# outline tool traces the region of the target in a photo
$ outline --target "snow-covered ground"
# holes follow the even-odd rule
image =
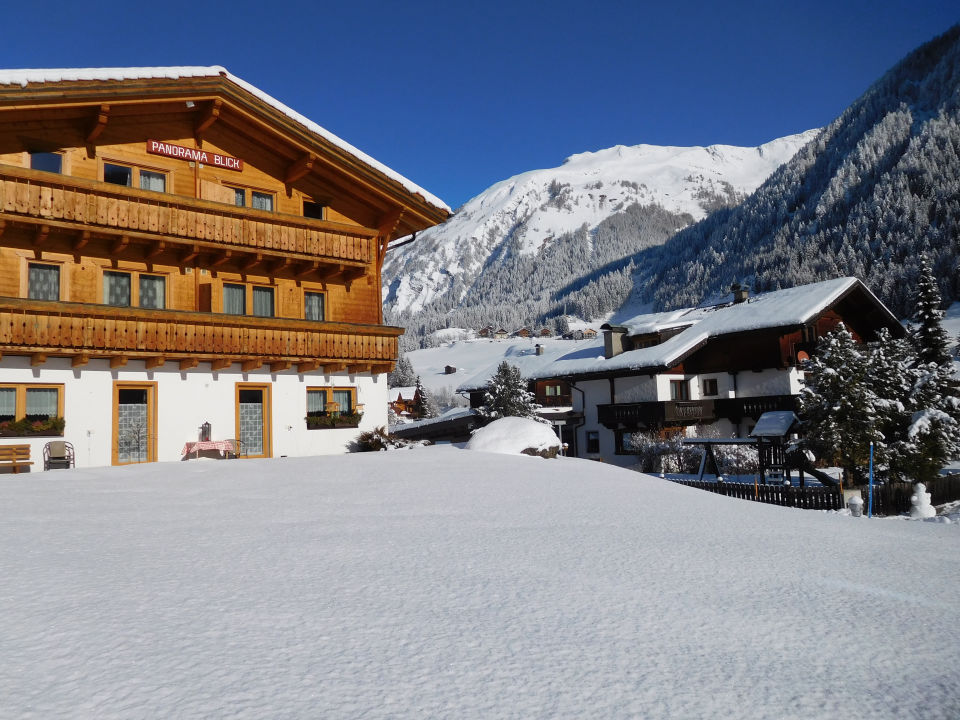
[[[587,718],[955,718],[960,716],[960,648],[957,631],[960,525],[929,522],[854,518],[835,513],[794,510],[726,498],[590,461],[500,455],[445,447],[338,457],[178,463],[0,476],[0,716],[7,718]]]

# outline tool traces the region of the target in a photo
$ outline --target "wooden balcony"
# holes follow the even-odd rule
[[[797,411],[798,397],[791,395],[777,395],[709,400],[622,403],[598,405],[598,421],[606,427],[613,429],[623,426],[628,428],[661,427],[665,425],[686,425],[712,422],[719,418],[727,418],[737,422],[747,417],[756,419],[766,411],[785,410]]]
[[[156,310],[0,297],[0,354],[30,355],[33,366],[43,364],[49,357],[71,357],[73,366],[81,366],[96,358],[110,359],[112,368],[124,365],[131,359],[145,360],[147,370],[177,361],[183,371],[208,361],[215,371],[239,362],[244,372],[267,366],[274,372],[294,368],[303,373],[323,368],[324,372],[388,372],[392,367],[398,353],[398,337],[403,331],[401,327],[313,321],[166,310]]]
[[[66,233],[75,237],[80,249],[92,239],[106,238],[115,243],[148,245],[143,254],[149,258],[162,251],[174,251],[184,262],[203,253],[212,254],[220,261],[238,261],[247,265],[269,260],[291,266],[302,276],[312,271],[320,276],[338,274],[357,278],[375,259],[375,229],[238,207],[223,203],[137,189],[0,164],[0,228],[23,225],[35,230],[37,242],[51,234]]]

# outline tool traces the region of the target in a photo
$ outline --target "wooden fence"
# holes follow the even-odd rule
[[[873,515],[894,515],[909,512],[911,505],[910,499],[914,492],[914,485],[910,483],[887,483],[873,487]],[[960,500],[960,474],[954,474],[940,477],[926,484],[927,491],[931,496],[931,504],[937,505]],[[862,488],[862,496],[864,503],[864,512],[867,513],[869,488]]]
[[[722,482],[675,479],[674,482],[727,496],[770,504],[807,509],[834,510],[844,507],[842,493],[839,488],[826,486],[800,487],[777,485],[756,485],[747,483]]]
[[[806,509],[835,510],[844,508],[843,496],[839,487],[820,486],[802,487],[775,485],[754,485],[749,483],[705,481],[670,478],[674,482],[731,497],[784,506]],[[873,487],[873,515],[896,515],[909,512],[911,505],[910,498],[915,490],[912,483],[887,483]],[[960,473],[941,477],[927,484],[927,490],[931,495],[931,504],[937,505],[960,500]],[[864,487],[861,491],[866,514],[869,489]]]

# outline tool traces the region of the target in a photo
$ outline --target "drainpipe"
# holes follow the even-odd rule
[[[582,427],[585,423],[586,408],[585,401],[585,395],[584,391],[576,386],[575,382],[569,380],[569,384],[572,390],[575,390],[581,394],[582,417],[579,422],[571,426],[576,448],[579,449],[578,434],[578,429]],[[579,457],[579,453],[575,456]]]

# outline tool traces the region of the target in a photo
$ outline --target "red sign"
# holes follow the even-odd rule
[[[185,147],[155,140],[148,140],[146,149],[148,153],[189,161],[235,171],[243,171],[243,161],[238,158],[223,155],[198,149]]]

